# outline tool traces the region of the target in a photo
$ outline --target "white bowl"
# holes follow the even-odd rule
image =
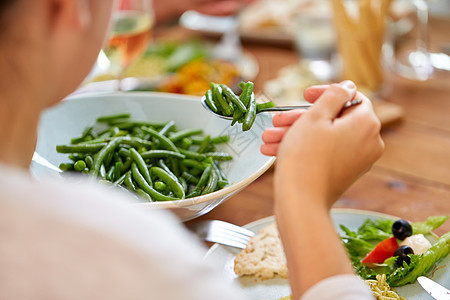
[[[246,132],[242,131],[241,125],[230,126],[230,121],[225,120],[215,117],[203,108],[198,97],[163,93],[138,92],[130,93],[83,94],[65,99],[56,106],[47,110],[42,114],[39,126],[36,153],[39,160],[33,160],[31,167],[31,172],[37,179],[47,175],[60,176],[58,172],[51,168],[49,164],[57,166],[62,162],[68,162],[67,155],[57,153],[55,147],[60,144],[69,144],[72,137],[79,136],[84,128],[95,123],[95,119],[99,116],[127,112],[131,113],[132,119],[147,120],[159,122],[175,121],[178,129],[191,128],[202,128],[205,134],[216,136],[226,134],[230,135],[230,141],[227,145],[223,145],[219,150],[229,152],[233,157],[232,161],[222,163],[221,168],[227,176],[231,184],[220,190],[213,193],[193,198],[175,201],[144,203],[138,205],[145,209],[165,208],[170,209],[183,221],[195,218],[208,212],[228,198],[252,182],[265,172],[273,163],[276,158],[264,156],[260,153],[261,137],[263,129],[271,125],[271,119],[269,115],[259,114],[251,130]]]

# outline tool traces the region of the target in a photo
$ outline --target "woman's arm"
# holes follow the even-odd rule
[[[264,144],[260,150],[265,154],[277,154],[278,158],[275,174],[275,212],[288,264],[289,276],[294,299],[298,299],[305,291],[323,279],[336,275],[353,273],[352,267],[331,220],[329,213],[330,208],[343,192],[379,158],[384,147],[379,134],[381,124],[373,112],[371,103],[366,97],[357,92],[353,83],[346,81],[339,85],[321,86],[310,89],[305,92],[305,97],[316,104],[307,111],[297,111],[276,116],[273,121],[275,128],[266,130],[263,136]],[[356,97],[363,99],[363,103],[340,114],[344,103]]]

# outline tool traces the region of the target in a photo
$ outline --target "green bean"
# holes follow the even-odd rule
[[[162,147],[175,152],[179,152],[178,148],[173,144],[173,142],[166,137],[162,135],[161,135],[153,129],[152,129],[148,127],[142,127],[143,131],[148,133],[152,135],[154,137],[158,139]]]
[[[213,170],[215,171],[218,176],[218,180],[216,190],[221,189],[229,183],[227,178],[226,177],[223,173],[218,164],[214,162],[212,165]]]
[[[103,164],[104,162],[105,167],[106,167],[110,168],[108,167],[110,166],[114,156],[114,152],[112,151],[106,155]]]
[[[128,173],[125,173],[121,176],[115,181],[114,182],[113,184],[117,186],[119,186],[124,183],[125,178],[127,174]]]
[[[248,83],[244,83],[244,85],[242,89],[243,90],[240,96],[240,98],[243,104],[244,104],[247,108],[249,104],[250,103],[253,92],[254,87],[254,83],[250,81],[246,82]]]
[[[174,174],[178,177],[180,174],[179,160],[178,160],[173,157],[169,157],[168,160],[171,166],[171,169],[173,173]]]
[[[204,170],[199,169],[195,168],[193,168],[190,170],[189,171],[192,175],[200,177]]]
[[[61,169],[63,171],[69,171],[74,169],[74,164],[72,163],[62,163],[59,165],[59,169]]]
[[[170,175],[171,175],[171,177],[175,180],[177,180],[177,177],[170,169],[165,163],[164,160],[160,159],[158,162],[158,165]]]
[[[106,179],[109,181],[115,181],[115,166],[112,166],[108,171],[106,175]]]
[[[256,111],[258,112],[265,109],[270,108],[276,107],[275,106],[275,104],[271,101],[267,101],[269,102],[261,103],[257,103],[256,106]]]
[[[84,160],[84,156],[83,155],[75,154],[71,154],[67,157],[74,162],[78,161],[79,160]]]
[[[230,141],[229,135],[221,135],[223,136],[219,136],[211,138],[210,143],[213,144],[217,144],[226,143]],[[204,138],[198,138],[192,137],[191,139],[193,143],[193,144],[197,145],[201,144],[204,140]]]
[[[98,122],[110,122],[115,121],[119,119],[126,119],[130,117],[130,114],[128,113],[122,113],[118,114],[112,115],[98,117],[96,120]]]
[[[184,159],[186,156],[179,152],[177,152],[166,150],[152,150],[148,151],[141,153],[141,156],[145,159],[153,159],[164,158],[173,157],[181,159]]]
[[[72,145],[81,143],[82,142],[86,142],[93,139],[92,138],[91,136],[85,136],[87,137],[83,137],[73,138],[71,139],[70,142]]]
[[[228,143],[230,139],[229,135],[221,135],[223,136],[218,136],[211,139],[211,144],[215,144]]]
[[[131,157],[136,164],[144,178],[150,186],[151,184],[152,186],[152,181],[150,176],[149,171],[143,158],[142,157],[138,152],[138,151],[131,147],[130,152]]]
[[[178,180],[181,185],[183,188],[183,190],[185,194],[185,196],[188,191],[188,186],[186,180],[182,177],[178,177]]]
[[[247,108],[245,104],[241,101],[237,95],[235,95],[233,91],[227,86],[223,84],[219,85],[222,89],[223,94],[225,95],[227,99],[231,101],[239,110],[245,113],[246,111],[247,113]]]
[[[72,138],[71,140],[71,144],[77,144],[81,142],[85,141],[89,138],[92,139],[92,134],[93,126],[89,126],[91,127],[86,127],[83,131],[81,136],[77,138]]]
[[[233,158],[232,156],[225,152],[210,152],[206,153],[203,153],[203,155],[207,157],[211,157],[214,160],[223,161],[228,160],[232,160]]]
[[[189,159],[185,159],[181,161],[184,165],[188,167],[197,169],[203,171],[206,167],[204,163],[195,160]]]
[[[91,175],[95,177],[97,177],[99,173],[101,167],[106,156],[114,150],[121,142],[123,138],[122,137],[119,137],[112,139],[109,143],[100,150],[94,159],[94,163],[92,168],[91,169]]]
[[[132,120],[126,119],[128,120],[118,120],[111,123],[111,125],[115,125],[116,126],[120,129],[132,129],[136,127],[141,127],[145,126],[146,127],[158,128],[162,128],[167,124],[165,123],[160,123],[145,121]]]
[[[238,110],[235,110],[233,113],[233,118],[231,123],[231,127],[232,126],[241,119],[242,115],[243,115],[242,111]]]
[[[136,190],[136,186],[134,184],[132,180],[132,175],[131,170],[127,172],[125,177],[124,179],[124,183],[127,188],[132,191],[134,191]]]
[[[223,180],[228,182],[228,179],[227,179],[225,174],[222,171],[218,164],[214,162],[213,165],[218,173],[220,177],[220,180]]]
[[[186,129],[179,131],[176,133],[170,135],[169,138],[173,143],[177,142],[177,141],[181,140],[186,137],[189,137],[193,135],[199,135],[203,133],[203,130],[201,129]]]
[[[250,81],[246,83],[243,83],[242,90],[243,90],[241,94],[240,99],[245,106],[246,107],[248,106],[250,101],[254,86],[253,82]],[[237,121],[241,120],[241,118],[244,114],[245,113],[239,110],[238,112],[233,114],[233,120],[231,125],[233,126]]]
[[[131,157],[127,157],[124,163],[123,164],[122,169],[122,173],[126,172],[130,169],[131,165],[131,164],[133,160]]]
[[[122,147],[122,148],[119,149],[118,154],[123,157],[126,158],[131,156],[131,155],[129,150]]]
[[[77,145],[85,145],[94,144],[105,143],[109,142],[112,138],[108,137],[102,137],[94,139],[93,139],[78,143]]]
[[[152,202],[152,199],[150,195],[143,190],[141,189],[136,189],[136,191],[135,191],[138,196],[148,202]]]
[[[111,137],[116,137],[116,134],[117,136],[120,132],[120,129],[118,127],[114,126],[115,127],[111,127],[110,130]]]
[[[206,91],[205,97],[205,101],[206,103],[213,112],[218,113],[219,111],[213,100],[212,93],[212,92],[210,89]]]
[[[104,165],[105,164],[101,164],[99,171],[99,174],[101,179],[105,179],[106,177],[106,169]]]
[[[89,168],[91,168],[94,162],[93,158],[91,158],[93,157],[89,155],[87,156],[86,156],[84,160],[85,160],[86,166]]]
[[[136,137],[132,137],[126,136],[128,137],[124,137],[122,142],[124,145],[128,145],[134,147],[151,147],[152,145],[153,144],[149,141]]]
[[[91,145],[85,144],[87,145],[57,145],[55,150],[59,153],[93,153],[97,152],[105,146],[108,145],[105,143],[101,143],[97,144],[93,144]]]
[[[181,145],[179,145],[179,149],[181,152],[181,149],[185,149],[186,150],[190,148],[192,144],[192,140],[189,138],[183,138],[181,142]]]
[[[74,163],[74,170],[81,172],[82,171],[86,168],[86,164],[84,160],[78,160],[78,161]]]
[[[227,116],[231,115],[233,112],[230,106],[224,98],[222,93],[222,89],[219,84],[211,83],[212,94],[212,98],[222,112]]]
[[[198,150],[196,151],[199,153],[201,153],[205,151],[210,144],[211,140],[210,134],[209,136],[208,134],[200,145]]]
[[[227,185],[228,185],[228,181],[226,180],[219,180],[217,183],[217,185],[218,189],[222,189],[223,188]]]
[[[195,159],[197,160],[201,160],[205,159],[205,155],[201,153],[196,152],[183,149],[179,149],[181,154],[182,154],[187,158]]]
[[[171,197],[160,193],[151,187],[140,173],[138,168],[135,162],[133,162],[131,167],[132,175],[138,186],[143,190],[150,195],[150,197],[156,201],[169,201],[178,200],[177,198]]]
[[[150,170],[151,175],[156,177],[160,179],[172,190],[176,197],[180,199],[184,199],[185,195],[183,186],[182,186],[178,180],[174,180],[171,175],[161,168],[157,167],[152,167]]]
[[[219,177],[214,168],[213,167],[210,173],[206,187],[203,190],[201,194],[202,195],[203,195],[214,192],[216,190],[218,179]]]
[[[255,120],[256,116],[256,104],[254,94],[252,93],[248,108],[248,112],[244,114],[244,118],[243,125],[242,124],[243,131],[249,131],[252,126]]]
[[[199,181],[194,189],[187,197],[188,198],[200,196],[203,189],[207,183],[212,169],[211,165],[208,165],[203,172],[201,176]]]
[[[122,168],[123,164],[122,161],[116,161],[115,166],[114,165],[115,169],[114,178],[119,178],[121,176],[122,172]]]
[[[182,174],[182,178],[183,178],[188,182],[193,184],[197,184],[199,181],[199,179],[193,175],[185,171]]]
[[[167,123],[159,132],[160,135],[167,135],[170,131],[176,127],[174,121],[171,121]]]

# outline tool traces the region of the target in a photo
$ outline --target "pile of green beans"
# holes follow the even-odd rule
[[[72,139],[70,145],[56,145],[56,152],[69,154],[70,163],[61,163],[59,167],[64,171],[74,171],[86,174],[100,181],[114,186],[128,189],[147,201],[170,201],[194,197],[207,194],[223,188],[229,183],[219,166],[220,161],[232,160],[232,156],[225,152],[217,152],[216,145],[229,142],[229,136],[225,135],[216,137],[203,136],[203,129],[189,129],[177,130],[175,122],[159,123],[131,120],[129,113],[114,115],[98,117],[94,125],[86,128],[80,136]]]
[[[250,130],[255,120],[257,112],[262,109],[273,107],[275,106],[273,102],[269,101],[264,103],[256,103],[255,96],[253,90],[254,86],[253,82],[249,81],[247,82],[241,82],[239,85],[242,90],[241,96],[237,96],[229,87],[223,84],[211,83],[211,88],[205,93],[205,99],[207,104],[212,111],[218,114],[229,117],[233,117],[231,125],[232,126],[237,123],[241,123],[243,131],[247,131]]]

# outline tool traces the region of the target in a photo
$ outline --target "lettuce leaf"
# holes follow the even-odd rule
[[[448,219],[448,216],[432,216],[434,217],[430,217],[424,222],[415,222],[411,224],[413,229],[413,234],[427,234],[439,227]]]

